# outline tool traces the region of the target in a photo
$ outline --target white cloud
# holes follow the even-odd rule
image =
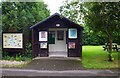
[[[55,13],[59,13],[59,7],[62,6],[63,2],[64,1],[66,0],[42,0],[46,3],[44,4],[47,4],[49,9],[50,9],[51,15]]]

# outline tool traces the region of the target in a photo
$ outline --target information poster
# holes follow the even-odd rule
[[[73,28],[71,28],[70,27],[69,32],[68,36],[69,34],[69,38],[77,38],[77,29]]]
[[[40,44],[40,48],[47,48],[47,42],[43,42],[41,43]]]
[[[47,41],[47,32],[46,31],[43,31],[39,32],[39,41]]]
[[[23,34],[21,33],[3,33],[3,48],[23,48]]]
[[[75,42],[69,42],[69,49],[75,49]]]

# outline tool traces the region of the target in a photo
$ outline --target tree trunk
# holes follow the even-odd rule
[[[108,54],[109,58],[108,61],[113,61],[112,58],[112,39],[110,39],[109,42],[110,42],[109,47],[109,56]]]
[[[109,42],[108,46],[109,44],[109,48],[108,53],[109,53],[108,56],[108,61],[112,62],[113,61],[112,58],[112,39],[109,33],[109,32],[106,31]]]

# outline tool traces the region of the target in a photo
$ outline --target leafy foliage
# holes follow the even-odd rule
[[[104,41],[106,40],[101,41],[100,39],[102,38],[103,40],[104,38],[99,36],[99,35],[94,34],[92,30],[90,30],[88,26],[85,26],[84,22],[83,24],[84,20],[83,22],[83,17],[85,13],[84,12],[83,6],[84,4],[78,1],[74,2],[76,1],[70,2],[67,0],[66,0],[63,5],[63,6],[60,7],[60,13],[73,21],[79,24],[84,27],[83,34],[83,38],[82,39],[83,45],[97,45],[104,44]]]
[[[105,41],[109,43],[110,43],[109,48],[109,61],[112,61],[112,57],[111,53],[112,49],[112,43],[115,39],[120,37],[120,21],[119,23],[120,19],[120,3],[118,2],[85,2],[83,3],[79,1],[80,0],[68,2],[68,0],[66,0],[66,1],[63,6],[61,6],[60,10],[61,14],[68,16],[69,18],[73,18],[71,20],[75,22],[79,22],[81,18],[82,19],[84,20],[84,24],[83,25],[87,30],[83,31],[85,32],[83,35],[84,39],[89,33],[89,37],[87,40],[88,41],[93,38],[93,41],[96,42],[96,40],[97,36],[90,36],[90,35],[97,34],[99,36],[103,37],[103,36],[105,37]],[[92,34],[91,34],[91,30],[94,33]]]
[[[2,4],[0,2],[0,39],[2,39],[2,29],[1,31],[2,27],[2,12],[1,14],[2,8]],[[2,40],[0,40],[0,44],[2,44]]]
[[[39,22],[44,19],[50,15],[50,11],[47,9],[47,5],[45,4],[43,3],[45,2],[3,2],[2,5],[2,31],[5,32],[23,32],[24,36],[24,45],[26,45],[25,50],[25,52],[23,53],[14,53],[4,52],[3,55],[3,59],[12,60],[17,60],[17,61],[21,60],[25,61],[23,60],[30,60],[32,57],[31,47],[30,40],[31,36],[30,35],[30,26],[31,26]]]
[[[117,42],[119,45],[120,43],[119,39],[120,35],[120,30],[119,32],[120,27],[120,23],[117,21],[120,21],[119,16],[120,10],[119,12],[120,8],[120,3],[112,2],[89,2],[83,3],[78,0],[76,1],[71,1],[71,2],[67,0],[66,0],[63,5],[62,7],[61,5],[60,12],[61,14],[67,17],[73,21],[79,24],[84,27],[83,36],[83,45],[84,43],[87,44],[93,44],[89,42],[91,42],[91,41],[96,44],[102,44],[106,42],[110,42],[109,41],[110,38],[113,42]],[[109,39],[108,37],[109,35]]]
[[[3,2],[2,5],[2,28],[3,32],[7,32],[8,31],[13,32],[18,31],[16,32],[20,31],[24,32],[25,42],[25,43],[29,42],[30,35],[30,31],[29,27],[39,22],[49,16],[50,14],[49,9],[48,11],[47,6],[47,5],[43,3],[45,2]]]
[[[94,31],[95,33],[103,35],[106,35],[107,37],[110,36],[109,38],[113,39],[114,36],[116,36],[120,35],[119,33],[120,23],[118,21],[120,20],[119,17],[120,3],[117,3],[113,2],[115,3],[105,2],[106,3],[102,2],[99,2],[95,3],[86,3],[85,2],[84,7],[88,9],[86,11],[85,9],[83,10],[87,13],[85,15],[84,13],[84,18],[86,26],[90,27],[88,28]]]
[[[111,55],[112,47],[112,43],[114,39],[114,36],[120,36],[119,32],[120,34],[119,28],[120,30],[120,23],[117,21],[120,21],[119,16],[120,10],[119,12],[120,8],[120,3],[114,3],[116,2],[111,3],[107,2],[99,2],[95,3],[91,2],[93,3],[84,3],[84,7],[87,9],[84,9],[86,13],[85,15],[84,13],[84,18],[86,26],[87,26],[96,33],[101,35],[105,35],[107,37],[107,41],[110,43],[109,48],[109,61],[112,61],[112,53]]]
[[[31,43],[27,43],[26,46],[25,52],[23,53],[15,53],[5,52],[1,54],[3,54],[2,57],[3,55],[2,59],[5,60],[10,60],[23,61],[27,61],[32,59],[32,48]]]
[[[61,14],[61,15],[65,16],[76,23],[81,24],[83,24],[80,22],[82,22],[81,18],[82,20],[81,16],[82,17],[81,13],[82,13],[80,10],[82,7],[80,2],[79,4],[79,0],[75,1],[74,0],[70,2],[69,0],[66,0],[63,5],[64,6],[61,6],[59,10]]]

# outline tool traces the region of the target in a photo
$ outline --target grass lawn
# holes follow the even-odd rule
[[[82,54],[83,52],[82,57],[82,61],[83,67],[88,68],[94,68],[92,69],[96,68],[94,69],[98,68],[102,69],[103,68],[108,68],[106,69],[111,68],[119,68],[118,61],[119,61],[118,58],[119,54],[120,56],[120,52],[113,52],[112,55],[114,59],[114,61],[113,62],[109,62],[107,61],[108,57],[108,52],[104,51],[102,47],[103,46],[83,46]]]

